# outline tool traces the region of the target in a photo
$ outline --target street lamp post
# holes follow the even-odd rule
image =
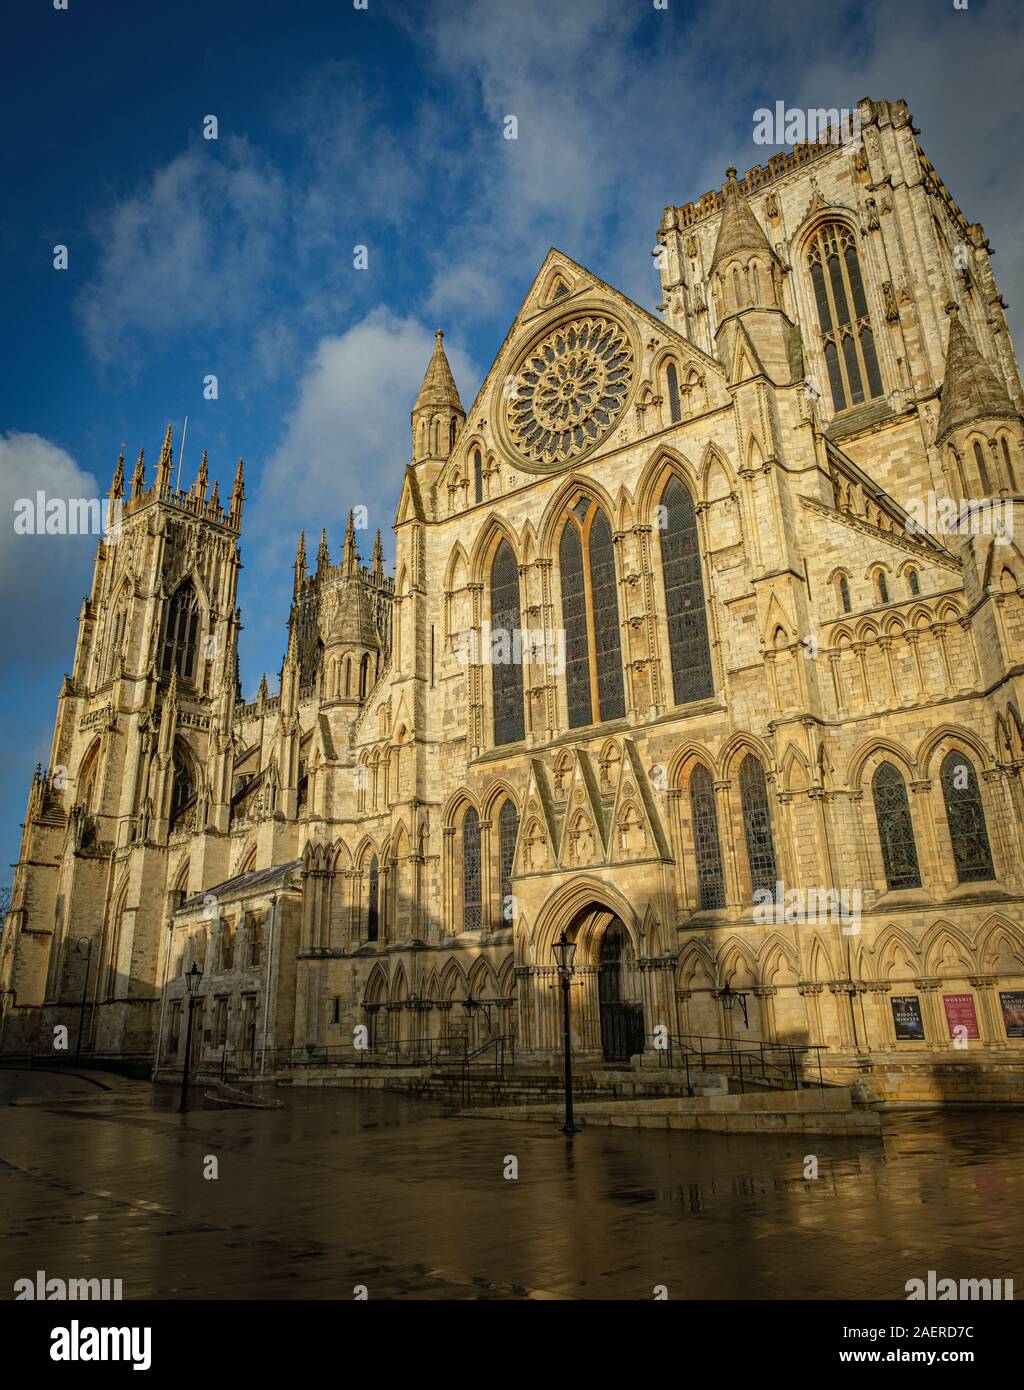
[[[731,985],[728,981],[721,989],[713,992],[714,997],[720,999],[726,1011],[731,1012],[738,1002],[743,1015],[744,1028],[749,1028],[747,1005],[747,993],[732,991]]]
[[[194,1006],[203,972],[199,969],[197,962],[193,961],[191,968],[184,975],[188,997],[188,1011],[186,1031],[186,1043],[179,1108],[179,1113],[187,1112],[188,1105],[188,1090]]]
[[[565,1097],[565,1121],[561,1131],[570,1136],[580,1132],[574,1124],[572,1085],[572,1065],[569,994],[576,944],[569,941],[563,929],[558,942],[552,947],[560,978],[563,997],[563,1034]]]
[[[90,938],[81,937],[76,944],[76,951],[86,956],[83,988],[80,1006],[80,1019],[76,1042],[75,1061],[77,1065],[80,1058],[88,987],[88,982],[91,959],[91,952],[92,942]],[[83,952],[83,944],[86,949]]]
[[[491,1011],[491,1006],[500,1001],[492,1000],[475,999],[471,992],[462,1002],[469,1021],[473,1019],[478,1010],[484,1012],[489,1035],[493,1035],[493,1029]]]

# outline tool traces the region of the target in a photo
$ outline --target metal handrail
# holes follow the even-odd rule
[[[784,1087],[791,1082],[794,1090],[809,1084],[806,1077],[806,1054],[815,1054],[818,1068],[818,1087],[824,1087],[821,1065],[821,1052],[828,1050],[822,1045],[773,1043],[755,1039],[743,1040],[706,1035],[680,1034],[651,1034],[655,1041],[654,1049],[659,1055],[659,1066],[673,1066],[673,1051],[677,1048],[681,1051],[686,1067],[689,1088],[689,1058],[700,1059],[701,1069],[705,1069],[709,1061],[728,1062],[728,1070],[738,1075],[742,1093],[747,1077],[753,1081],[757,1077],[756,1064],[760,1064],[760,1079],[767,1084],[778,1078]],[[772,1059],[771,1053],[783,1055],[784,1064]],[[668,1048],[657,1045],[667,1040]]]

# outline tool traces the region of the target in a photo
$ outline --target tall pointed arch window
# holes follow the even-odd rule
[[[700,906],[703,911],[726,906],[714,787],[710,773],[703,764],[697,764],[690,778],[690,794],[693,840],[696,860]]]
[[[104,669],[104,678],[109,679],[116,674],[121,656],[128,610],[128,595],[124,591],[117,602],[110,624],[107,650]]]
[[[522,670],[521,621],[518,565],[510,543],[503,539],[496,550],[491,568],[491,624],[492,640],[492,682],[494,741],[497,746],[524,739],[523,679]]]
[[[518,813],[515,805],[511,799],[506,799],[499,814],[499,876],[500,898],[500,920],[503,925],[512,925],[512,894],[511,883],[515,849],[518,832]]]
[[[195,797],[196,793],[196,780],[191,758],[180,743],[175,743],[172,758],[172,782],[170,818],[172,828]]]
[[[379,936],[379,863],[378,858],[375,853],[370,860],[368,875],[368,881],[366,911],[366,937],[368,941],[376,941]]]
[[[680,421],[682,416],[678,372],[676,364],[670,361],[667,368],[666,375],[667,388],[668,392],[670,420],[674,423]]]
[[[877,769],[872,780],[872,790],[887,886],[891,890],[915,888],[922,886],[912,822],[904,779],[896,767],[891,762],[884,762]]]
[[[194,673],[199,614],[198,600],[192,582],[186,580],[176,591],[171,600],[167,612],[161,656],[161,675],[169,677],[173,670],[182,680],[191,680]]]
[[[483,498],[483,475],[482,456],[480,450],[476,449],[473,453],[472,463],[473,467],[474,502],[478,504],[482,502]]]
[[[1007,477],[1009,487],[1011,491],[1016,494],[1018,490],[1016,475],[1008,441],[1005,436],[1001,436],[1000,441]]]
[[[907,569],[907,579],[911,595],[916,596],[920,595],[920,581],[918,571],[913,568]]]
[[[766,780],[762,764],[752,755],[747,755],[741,764],[739,776],[740,797],[751,882],[753,892],[768,891],[774,900],[776,894],[777,872]]]
[[[709,697],[714,693],[704,591],[696,516],[692,498],[685,485],[673,475],[662,493],[661,555],[667,607],[669,641],[675,704],[682,704]]]
[[[975,770],[970,760],[958,751],[950,751],[942,762],[940,776],[958,882],[969,883],[995,878],[985,817]]]
[[[848,577],[842,574],[839,579],[839,594],[843,613],[849,613],[851,610],[851,598]]]
[[[988,496],[991,490],[989,476],[981,444],[975,440],[973,447],[973,452],[978,472],[981,494]]]
[[[564,526],[559,550],[563,625],[566,636],[566,681],[570,727],[578,727],[624,716],[625,706],[614,547],[610,525],[603,511],[588,499],[582,497],[571,510]]]
[[[481,867],[481,843],[479,817],[475,808],[469,806],[463,818],[462,835],[463,878],[463,932],[479,931],[482,924]]]
[[[883,394],[875,344],[853,230],[843,222],[826,222],[815,231],[807,250],[807,263],[811,276],[834,411],[838,412]]]

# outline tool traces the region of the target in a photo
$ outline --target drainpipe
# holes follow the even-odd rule
[[[265,1075],[266,1067],[267,1043],[270,1015],[270,1005],[273,976],[273,957],[276,933],[276,911],[277,895],[273,893],[270,897],[270,909],[268,955],[266,970],[266,984],[264,1006],[264,1016],[263,1043],[261,1061],[261,1075]]]
[[[155,1060],[151,1080],[155,1082],[161,1061],[163,1035],[166,1004],[166,990],[170,958],[173,945],[173,916],[167,920],[167,945],[164,964],[160,1012]]]

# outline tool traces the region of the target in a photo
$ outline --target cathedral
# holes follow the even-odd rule
[[[192,1065],[211,1074],[287,1076],[303,1056],[340,1078],[354,1063],[455,1055],[507,1042],[518,1069],[559,1065],[563,1003],[553,947],[573,942],[572,1042],[582,1066],[647,1066],[660,1040],[733,1039],[816,1047],[829,1077],[868,1083],[880,1099],[1019,1096],[1024,1059],[1024,550],[1024,396],[984,230],[966,219],[921,148],[906,103],[863,100],[841,139],[795,146],[662,216],[655,240],[662,301],[651,314],[558,249],[547,254],[474,400],[464,407],[439,333],[411,414],[411,457],[396,474],[395,574],[354,523],[311,555],[300,538],[279,691],[242,701],[236,652],[245,477],[240,461],[226,502],[203,461],[190,488],[173,486],[174,441],[168,429],[154,472],[141,452],[130,479],[120,458],[110,487],[119,531],[100,541],[70,670],[59,690],[50,764],[32,779],[0,964],[0,1053],[51,1057],[62,1035],[83,1058],[147,1060],[158,1078],[182,1073],[188,972],[200,968]]]

